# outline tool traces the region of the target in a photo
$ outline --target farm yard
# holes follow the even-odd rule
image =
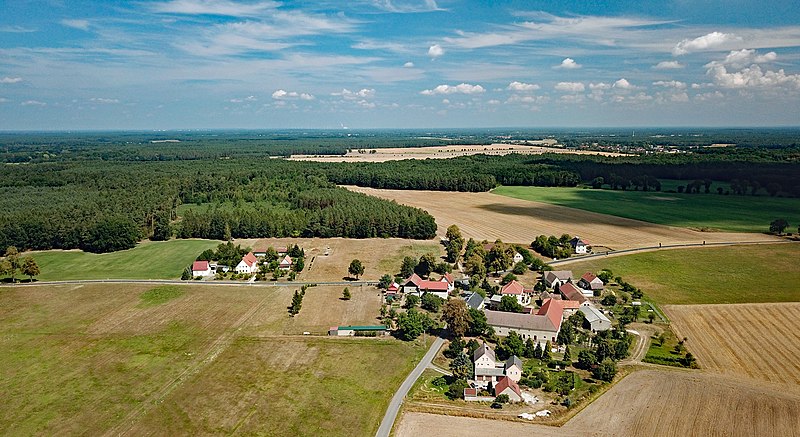
[[[516,199],[492,193],[437,192],[408,190],[391,190],[349,186],[351,190],[395,201],[399,203],[424,209],[436,218],[439,235],[443,235],[450,224],[457,224],[465,238],[485,239],[493,241],[498,238],[506,242],[521,243],[527,245],[539,235],[560,235],[566,233],[587,239],[592,245],[605,246],[616,250],[663,244],[693,243],[725,241],[762,241],[774,238],[761,234],[705,232],[667,226],[539,202]]]
[[[5,407],[0,414],[0,434],[95,434],[168,429],[186,433],[243,429],[263,434],[280,433],[286,423],[294,423],[299,434],[350,430],[362,435],[373,433],[395,387],[411,369],[414,356],[424,353],[422,345],[387,339],[329,339],[320,337],[284,335],[323,330],[342,323],[374,323],[379,304],[377,292],[354,287],[352,301],[340,301],[342,287],[310,287],[298,317],[290,318],[287,311],[293,288],[217,287],[193,285],[85,284],[65,285],[0,287],[0,350],[4,351],[0,366],[0,392],[5,393]],[[260,406],[272,396],[281,400],[279,405]],[[191,421],[179,411],[186,404],[192,409]],[[219,410],[229,411],[231,401],[238,405],[221,420]],[[208,397],[208,385],[214,386],[220,396]],[[303,428],[311,417],[319,428]],[[336,397],[314,395],[321,392],[336,393]],[[335,421],[348,419],[347,426]]]

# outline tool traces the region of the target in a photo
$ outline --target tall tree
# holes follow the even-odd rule
[[[445,304],[442,313],[442,318],[447,324],[448,328],[456,337],[460,337],[464,335],[469,327],[471,320],[467,305],[463,299],[449,299]]]
[[[447,242],[446,247],[447,261],[451,263],[456,263],[460,255],[464,245],[464,240],[457,225],[454,224],[447,228],[446,236]]]
[[[355,276],[356,279],[364,273],[365,269],[360,260],[354,258],[351,262],[348,268],[349,275]]]
[[[420,257],[418,264],[416,266],[415,271],[419,276],[424,277],[428,277],[433,270],[436,264],[436,260],[435,256],[431,253],[426,253]]]
[[[15,282],[15,277],[16,273],[20,268],[21,266],[19,258],[19,252],[15,246],[9,246],[5,253],[5,258],[8,263],[9,268],[7,270],[12,279],[12,283]]]
[[[402,264],[400,270],[400,274],[403,278],[407,278],[411,276],[414,272],[417,265],[417,262],[415,258],[408,256],[403,258]]]
[[[40,273],[40,269],[33,257],[25,257],[22,263],[21,271],[24,275],[28,275],[32,283],[33,276],[38,276]]]
[[[454,378],[458,379],[467,380],[472,377],[472,372],[473,366],[471,362],[465,353],[461,352],[454,358],[450,364],[450,369],[452,373]]]
[[[519,303],[515,297],[510,295],[502,296],[500,304],[498,306],[499,311],[507,312],[522,313],[524,310],[523,306]]]

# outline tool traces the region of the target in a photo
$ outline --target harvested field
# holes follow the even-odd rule
[[[555,140],[543,140],[539,141],[529,141],[533,145],[513,144],[467,145],[434,146],[424,147],[390,148],[364,149],[352,150],[344,155],[292,155],[288,160],[303,161],[332,162],[381,162],[412,159],[444,159],[481,154],[497,156],[510,154],[537,155],[547,153],[591,155],[616,156],[625,156],[625,154],[608,152],[577,150],[572,150],[559,147],[549,147],[555,144]]]
[[[396,436],[401,437],[432,435],[447,437],[482,437],[488,428],[495,437],[513,437],[522,435],[561,436],[670,436],[680,437],[690,435],[747,436],[800,436],[800,392],[783,390],[754,381],[733,379],[699,372],[686,372],[663,370],[642,370],[628,376],[561,427],[471,418],[443,416],[420,413],[404,413],[396,428]]]
[[[800,303],[784,303],[779,304],[697,305],[665,306],[664,310],[672,320],[672,326],[679,338],[688,337],[687,347],[696,357],[701,368],[738,378],[743,377],[795,386],[800,385],[800,334],[795,328],[800,315]]]
[[[763,241],[771,238],[762,234],[720,233],[707,233],[655,224],[549,204],[516,199],[489,193],[438,192],[407,190],[388,190],[349,186],[351,190],[387,199],[426,210],[436,218],[439,235],[444,235],[449,224],[457,224],[465,237],[493,241],[499,238],[505,242],[515,242],[527,245],[541,234],[560,236],[565,233],[581,236],[592,244],[606,246],[616,250],[662,244],[671,244],[728,241]]]

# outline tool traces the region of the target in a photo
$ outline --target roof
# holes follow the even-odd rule
[[[577,236],[575,236],[571,241],[570,239],[570,244],[574,247],[578,246],[579,245],[588,245],[588,241],[584,240]]]
[[[195,261],[192,266],[192,271],[205,271],[209,269],[209,262],[207,261]]]
[[[477,396],[478,392],[478,389],[476,388],[465,388],[464,391],[464,396],[466,397],[471,396],[469,397]]]
[[[455,280],[451,273],[445,273],[440,280],[441,281],[445,281],[450,284],[454,284]]]
[[[269,246],[256,246],[253,250],[254,253],[266,253],[268,249]]]
[[[501,288],[500,293],[503,294],[520,295],[524,293],[524,288],[520,282],[513,280]]]
[[[547,271],[544,276],[546,281],[551,283],[556,279],[565,281],[571,279],[572,279],[572,271]]]
[[[560,327],[562,314],[557,311],[546,315],[542,315],[538,314],[534,315],[487,310],[483,310],[487,318],[487,323],[491,326],[500,326],[512,329],[521,329],[554,332],[558,332]]]
[[[588,306],[584,306],[579,309],[584,315],[588,322],[591,323],[599,321],[611,323],[610,319],[609,319],[595,307]]]
[[[281,260],[280,265],[291,265],[293,261],[292,260],[290,256],[286,255],[282,261]]]
[[[492,360],[492,361],[496,361],[495,355],[493,350],[485,342],[473,353],[473,361],[477,361],[481,357],[484,355],[488,355]]]
[[[419,286],[422,281],[422,279],[415,273],[414,273],[404,282],[404,286],[410,282],[414,284],[415,286],[419,287]]]
[[[418,285],[420,290],[441,291],[448,291],[449,284],[446,282],[438,281],[422,280]]]
[[[582,303],[586,301],[586,298],[581,291],[581,290],[571,283],[566,283],[560,286],[559,291],[564,297],[565,299]]]
[[[475,367],[475,376],[495,376],[499,377],[505,375],[505,370],[501,367]]]
[[[508,388],[512,388],[510,389],[521,398],[521,391],[518,385],[510,377],[504,376],[499,379],[497,383],[494,387],[496,394],[500,394]]]
[[[587,282],[591,282],[596,279],[598,279],[596,275],[591,272],[585,272],[581,277],[581,279],[585,280]]]
[[[380,330],[384,331],[388,329],[383,325],[349,325],[347,326],[339,326],[338,329],[341,330],[365,331],[376,331]]]
[[[561,321],[563,317],[563,312],[566,305],[565,305],[568,301],[548,299],[544,301],[542,306],[539,310],[536,315],[539,316],[543,316],[548,318],[554,326],[560,326]]]
[[[242,259],[248,267],[251,267],[257,263],[257,257],[252,253],[254,252],[248,252]]]
[[[523,366],[522,362],[518,356],[514,355],[508,359],[505,363],[504,370],[506,370],[515,365],[521,370],[522,370]]]
[[[392,283],[387,289],[387,291],[392,291],[397,292],[399,289],[400,285],[396,283],[398,282],[392,282]]]
[[[276,252],[280,254],[282,253],[284,254],[288,252],[288,249],[285,247],[278,247],[277,249],[276,247]]]
[[[477,292],[473,292],[470,296],[466,298],[466,302],[469,307],[475,309],[479,309],[480,305],[484,302],[484,297],[478,293]]]

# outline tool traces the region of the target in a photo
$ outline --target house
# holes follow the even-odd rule
[[[522,255],[520,253],[516,252],[515,251],[513,258],[513,263],[516,264],[524,261],[524,259]]]
[[[585,289],[592,290],[603,290],[604,286],[603,281],[591,272],[586,272],[581,278],[578,283],[579,286]]]
[[[258,262],[257,257],[251,252],[246,254],[235,268],[235,272],[239,274],[250,274],[258,272]]]
[[[403,283],[403,292],[407,294],[419,294],[419,286],[422,280],[415,272]]]
[[[404,282],[403,288],[403,292],[407,294],[415,294],[421,297],[426,291],[444,299],[447,299],[449,293],[453,288],[453,286],[445,280],[434,281],[421,279],[418,275],[412,273],[412,276]]]
[[[579,302],[567,300],[546,299],[543,302],[537,313],[539,315],[546,315],[553,311],[562,313],[565,319],[575,313],[581,306]]]
[[[395,295],[400,291],[400,287],[398,283],[396,282],[392,282],[392,284],[387,288],[386,293],[388,295]]]
[[[448,292],[452,292],[454,290],[455,286],[455,280],[451,273],[446,273],[440,278],[440,282],[444,282],[448,284]]]
[[[579,254],[585,254],[589,252],[589,245],[588,241],[584,240],[577,236],[570,240],[570,245],[572,246],[574,253]]]
[[[522,362],[517,356],[513,356],[505,362],[497,362],[495,354],[489,345],[484,343],[473,353],[474,369],[474,381],[476,386],[483,387],[487,387],[490,382],[494,384],[502,377],[509,377],[516,382],[520,380],[522,375]]]
[[[192,275],[195,277],[201,276],[202,277],[209,276],[214,273],[212,270],[208,261],[195,261],[192,266]]]
[[[581,304],[587,303],[588,302],[586,297],[582,291],[572,283],[568,282],[568,283],[563,284],[559,287],[559,291],[565,301],[566,300],[575,301]]]
[[[293,262],[290,256],[286,255],[285,255],[283,259],[279,262],[278,268],[282,270],[287,270],[291,269]]]
[[[376,336],[385,335],[388,331],[385,325],[364,325],[360,326],[350,325],[345,326],[334,326],[329,329],[328,335],[333,336]]]
[[[488,325],[492,326],[498,336],[507,336],[510,331],[515,331],[525,340],[529,338],[543,346],[549,341],[554,344],[562,323],[563,313],[560,306],[552,305],[547,312],[534,314],[515,313],[485,310]]]
[[[498,381],[496,385],[494,386],[495,396],[500,396],[498,395],[504,394],[508,396],[511,402],[520,402],[523,400],[521,391],[518,385],[514,380],[507,376],[502,376]]]
[[[474,292],[466,298],[466,303],[468,307],[473,309],[480,310],[484,308],[485,304],[485,300],[483,296],[476,292]]]
[[[506,376],[515,382],[519,382],[522,377],[523,368],[522,361],[515,355],[507,360],[504,365],[504,372]]]
[[[513,280],[507,284],[500,289],[500,295],[502,296],[509,295],[514,296],[521,305],[526,305],[530,303],[530,297],[529,293],[525,290],[522,284],[515,280]]]
[[[545,283],[548,288],[555,288],[556,285],[560,285],[572,280],[572,271],[547,271],[544,275],[544,279]]]
[[[265,257],[269,246],[256,246],[253,251],[253,252],[255,256],[260,258]]]
[[[279,256],[280,255],[284,255],[288,254],[288,249],[285,247],[277,247],[275,249]]]
[[[612,325],[611,321],[598,309],[592,306],[582,306],[579,310],[584,316],[590,325],[593,332],[604,331],[611,329]]]

